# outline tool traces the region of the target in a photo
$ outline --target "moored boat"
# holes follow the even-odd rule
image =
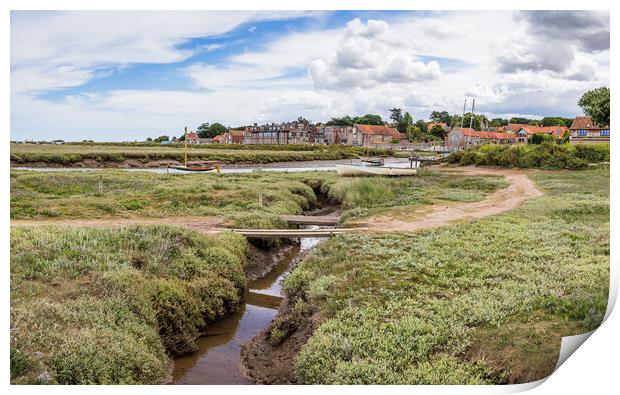
[[[408,168],[386,167],[365,166],[345,165],[336,165],[336,170],[338,175],[343,176],[373,175],[394,176],[403,176],[414,175],[418,172],[416,168]]]

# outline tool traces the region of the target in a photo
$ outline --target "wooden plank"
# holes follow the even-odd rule
[[[330,237],[347,231],[347,229],[230,229],[230,230],[241,234],[247,237],[283,237],[288,238],[311,237]]]
[[[338,216],[314,216],[292,215],[282,215],[281,218],[285,220],[292,225],[313,225],[330,226],[334,226],[339,223],[340,217]]]

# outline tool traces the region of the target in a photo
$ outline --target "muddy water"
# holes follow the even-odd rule
[[[323,240],[316,238],[302,238],[299,246],[295,246],[282,257],[271,271],[263,276],[249,283],[249,289],[244,303],[235,314],[218,321],[210,325],[203,336],[198,341],[199,350],[189,355],[176,358],[173,379],[173,384],[252,384],[249,380],[242,377],[239,371],[240,353],[240,346],[253,338],[269,325],[277,313],[277,309],[282,299],[281,294],[281,281],[288,274],[295,259],[301,253],[310,249]]]

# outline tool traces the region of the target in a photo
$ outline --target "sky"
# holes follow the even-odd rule
[[[275,11],[11,11],[11,140],[131,141],[164,135],[180,135],[185,125],[192,131],[203,122],[217,122],[233,127],[251,124],[289,121],[301,116],[315,122],[345,115],[381,114],[387,120],[390,108],[399,106],[417,119],[427,119],[432,110],[460,113],[465,99],[476,101],[475,111],[491,118],[562,116],[571,117],[582,114],[576,102],[586,90],[609,85],[610,24],[608,11],[335,11],[331,12]]]

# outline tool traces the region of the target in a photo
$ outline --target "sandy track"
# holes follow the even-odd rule
[[[412,214],[418,218],[410,219],[400,219],[394,216],[382,215],[356,222],[355,226],[359,229],[371,231],[415,231],[443,226],[456,221],[483,217],[498,214],[518,207],[526,200],[543,195],[541,191],[537,189],[533,181],[528,178],[525,171],[510,169],[465,167],[457,168],[453,167],[447,168],[442,167],[437,170],[461,173],[467,175],[502,175],[510,182],[510,186],[495,192],[478,202],[435,205],[423,208]]]

